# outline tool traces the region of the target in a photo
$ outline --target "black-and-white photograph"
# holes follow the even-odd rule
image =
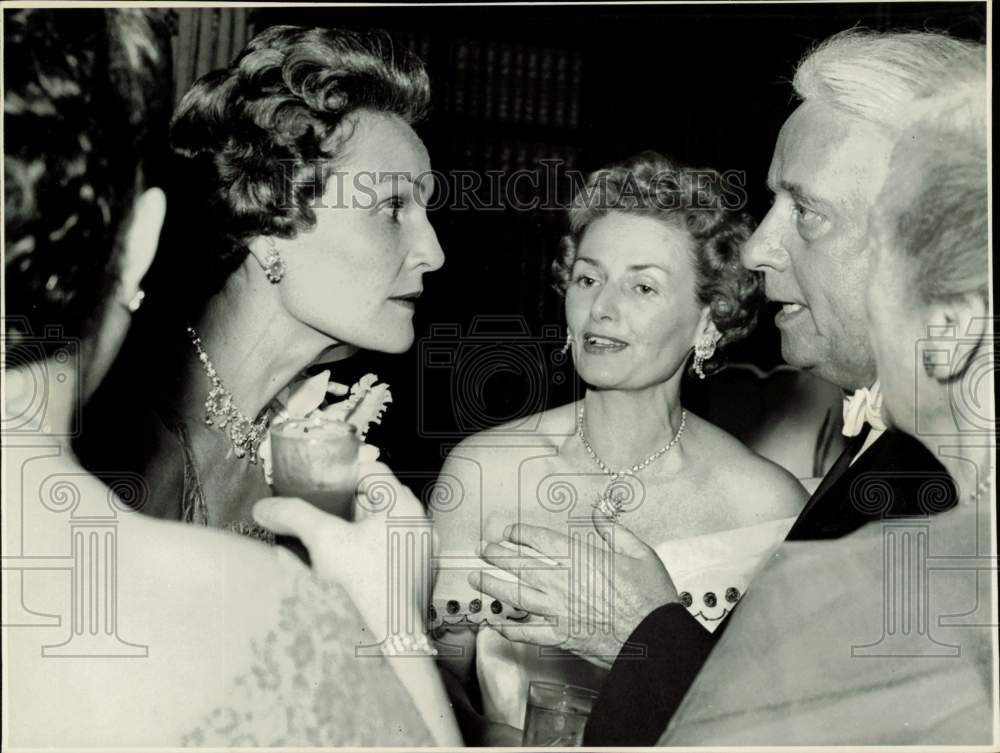
[[[991,5],[987,2],[883,2],[255,4],[5,3],[3,14],[2,749],[352,748],[911,747],[1000,748],[995,386],[997,342],[990,229]]]

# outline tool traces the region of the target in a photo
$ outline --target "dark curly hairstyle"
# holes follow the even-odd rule
[[[625,161],[594,172],[588,177],[584,189],[577,193],[569,213],[570,231],[561,238],[558,254],[552,265],[556,289],[563,295],[569,285],[578,246],[591,222],[612,212],[647,216],[687,230],[693,238],[693,257],[696,275],[696,296],[701,303],[710,307],[710,316],[721,335],[714,357],[703,364],[706,375],[723,368],[722,348],[748,335],[756,325],[758,312],[763,302],[762,276],[744,268],[740,261],[740,249],[753,231],[754,224],[749,215],[725,207],[729,198],[722,191],[722,176],[713,170],[682,167],[657,152],[645,151]]]
[[[176,189],[170,192],[173,220],[167,218],[168,245],[174,280],[181,280],[196,306],[216,292],[248,255],[248,243],[256,236],[292,237],[315,224],[315,206],[350,130],[334,141],[330,138],[350,113],[363,109],[396,115],[411,125],[423,118],[430,104],[429,78],[421,61],[382,33],[361,34],[345,30],[273,26],[255,37],[229,68],[217,70],[200,78],[182,98],[171,125],[171,143],[178,160]]]
[[[21,10],[5,15],[5,79],[4,118],[6,339],[5,367],[49,358],[64,338],[84,340],[93,334],[117,285],[119,240],[139,189],[157,183],[165,154],[171,88],[169,42],[161,15],[151,10]]]

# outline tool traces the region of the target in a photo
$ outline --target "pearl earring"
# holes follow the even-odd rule
[[[125,302],[119,302],[131,315],[138,311],[142,304],[146,295],[142,289],[139,289],[129,301]]]

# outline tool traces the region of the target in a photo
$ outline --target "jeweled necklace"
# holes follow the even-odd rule
[[[989,494],[992,487],[992,467],[987,467],[983,478],[977,486],[975,490],[967,495],[965,501],[969,504],[978,504],[979,500],[985,499],[989,500]]]
[[[240,412],[231,393],[227,390],[204,349],[202,342],[197,332],[191,325],[187,325],[186,329],[201,363],[211,383],[211,388],[205,401],[205,422],[207,426],[217,425],[224,430],[233,446],[236,457],[243,458],[249,451],[249,462],[256,463],[258,448],[270,425],[270,412],[266,410],[258,417],[256,421],[252,421]]]
[[[650,464],[669,451],[678,443],[686,427],[686,410],[682,409],[680,424],[673,438],[665,445],[643,460],[635,464],[628,469],[616,471],[611,468],[600,458],[591,445],[587,437],[585,426],[585,403],[581,402],[577,418],[577,434],[586,451],[605,475],[611,477],[612,482],[602,495],[598,498],[597,506],[616,521],[621,511],[622,498],[618,495],[613,493],[614,483],[627,475],[635,475],[647,468]]]

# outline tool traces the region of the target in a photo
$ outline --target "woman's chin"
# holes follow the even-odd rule
[[[406,325],[406,332],[393,333],[393,335],[388,337],[373,339],[371,344],[363,346],[365,349],[390,354],[401,354],[406,352],[412,348],[415,339],[412,326]]]
[[[622,375],[608,372],[603,370],[591,369],[578,370],[578,375],[583,382],[593,389],[616,389],[620,387],[624,381]]]

